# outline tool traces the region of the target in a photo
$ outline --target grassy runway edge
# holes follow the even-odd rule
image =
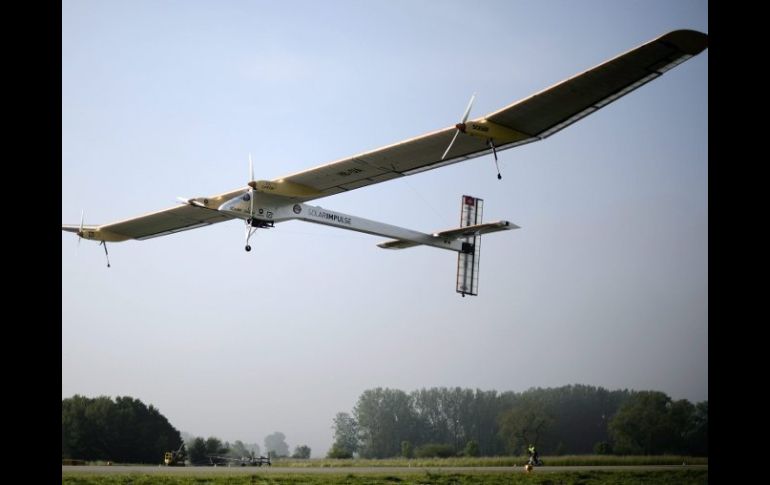
[[[202,470],[200,474],[182,476],[176,475],[130,473],[110,475],[97,475],[69,472],[62,475],[62,484],[71,485],[258,485],[293,485],[298,484],[321,485],[337,484],[360,485],[386,485],[399,484],[408,485],[531,484],[554,485],[603,485],[607,484],[630,485],[648,484],[673,485],[700,485],[708,483],[708,470],[605,471],[577,471],[546,473],[536,471],[527,475],[520,469],[513,469],[509,472],[492,472],[476,473],[472,471],[460,473],[424,472],[390,473],[385,470],[377,474],[331,473],[327,474],[283,473],[262,474],[245,472],[241,475],[211,475]]]

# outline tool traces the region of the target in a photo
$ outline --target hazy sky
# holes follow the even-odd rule
[[[658,79],[548,139],[500,153],[503,180],[499,182],[490,156],[312,202],[327,208],[428,232],[458,225],[461,194],[485,198],[485,220],[508,219],[523,228],[483,237],[479,296],[462,298],[455,291],[456,254],[424,247],[390,252],[376,246],[383,238],[293,221],[256,233],[251,254],[243,251],[243,222],[234,221],[156,239],[110,244],[111,269],[97,244],[62,233],[62,396],[129,395],[156,406],[176,428],[197,435],[259,443],[274,430],[284,432],[291,449],[306,443],[315,457],[325,455],[333,440],[332,419],[338,411],[351,411],[362,391],[380,386],[405,390],[441,386],[520,391],[578,383],[614,388],[661,390],[676,399],[708,399],[708,154],[708,54],[707,50]],[[175,198],[211,195],[246,185],[251,151],[257,179],[271,179],[458,123],[472,92],[478,93],[471,117],[487,114],[672,30],[686,28],[708,32],[707,1],[323,1],[62,1],[62,223],[77,223],[84,208],[86,224],[106,223],[175,205]]]

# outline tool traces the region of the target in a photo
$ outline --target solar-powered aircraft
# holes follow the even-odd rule
[[[546,138],[660,76],[708,47],[708,35],[693,30],[678,30],[666,34],[533,95],[489,114],[468,120],[475,95],[471,99],[459,123],[430,133],[273,180],[255,180],[250,156],[250,179],[246,185],[217,195],[181,199],[181,205],[121,221],[100,225],[84,225],[82,214],[80,225],[62,225],[62,230],[76,233],[80,238],[101,241],[110,267],[106,243],[132,239],[143,240],[235,219],[245,221],[245,251],[251,251],[250,240],[257,229],[274,227],[275,223],[298,220],[392,238],[378,246],[387,249],[401,249],[422,245],[458,252],[457,292],[466,295],[477,295],[481,235],[519,227],[505,220],[482,223],[483,200],[470,196],[462,196],[460,227],[433,233],[425,233],[337,212],[306,203],[313,200],[437,168],[489,154],[493,154],[499,180],[498,152]]]

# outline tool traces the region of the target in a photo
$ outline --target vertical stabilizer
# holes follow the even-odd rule
[[[480,255],[480,235],[476,234],[462,236],[462,251],[458,253],[458,257],[456,291],[464,296],[469,295],[477,296],[478,292],[478,279]],[[464,195],[462,199],[460,228],[482,224],[483,206],[483,200],[475,197]]]

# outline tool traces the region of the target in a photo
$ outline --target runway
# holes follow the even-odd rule
[[[62,474],[101,474],[106,475],[119,474],[182,475],[248,475],[271,474],[393,474],[420,473],[465,473],[472,474],[487,473],[523,473],[523,466],[511,467],[504,466],[498,467],[333,467],[229,467],[225,466],[213,467],[118,466],[62,466]],[[675,470],[708,470],[708,465],[650,465],[648,466],[551,466],[537,467],[533,473],[595,471],[652,471]]]

